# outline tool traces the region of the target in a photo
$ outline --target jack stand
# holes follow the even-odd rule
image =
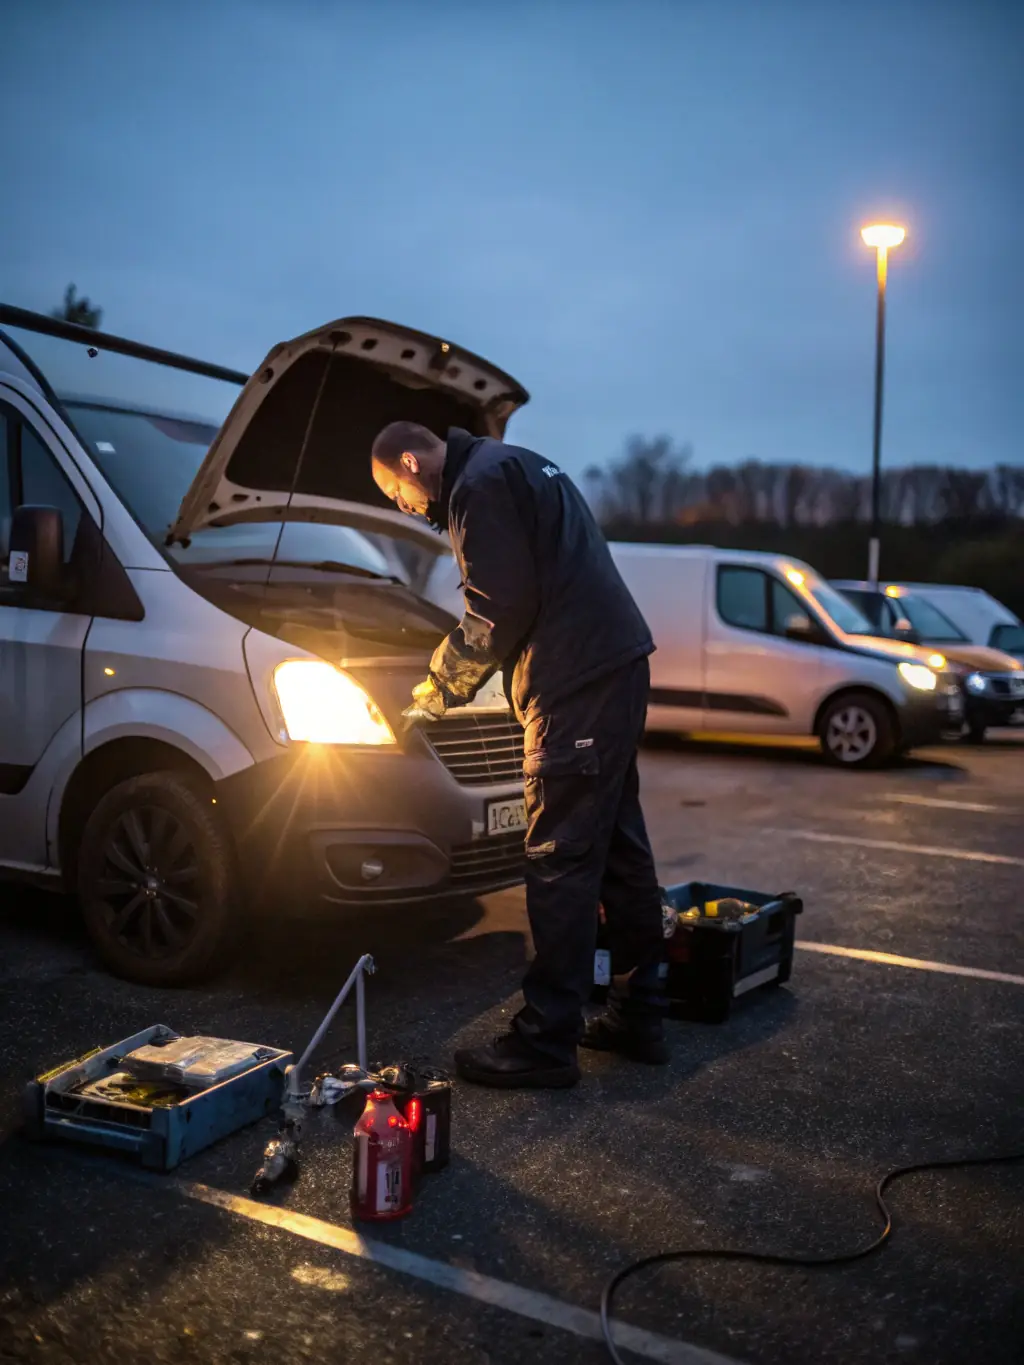
[[[347,998],[354,984],[356,989],[357,1060],[360,1068],[364,1073],[368,1070],[365,1007],[365,975],[374,973],[376,969],[372,956],[366,953],[359,960],[297,1063],[287,1068],[285,1074],[285,1105],[300,1104],[303,1098],[301,1088],[301,1072],[312,1054],[319,1045],[338,1011]]]
[[[365,1082],[368,1069],[365,1009],[365,975],[374,973],[375,965],[371,955],[365,954],[359,959],[338,995],[298,1061],[285,1069],[281,1130],[264,1149],[264,1161],[253,1182],[252,1193],[260,1194],[282,1179],[294,1179],[298,1173],[298,1149],[303,1133],[310,1094],[302,1089],[302,1071],[312,1054],[321,1042],[337,1013],[355,985],[358,1068]],[[360,1082],[352,1082],[351,1091],[362,1087]]]

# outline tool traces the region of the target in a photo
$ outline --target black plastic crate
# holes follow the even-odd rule
[[[728,1019],[734,999],[757,988],[783,984],[791,975],[795,938],[795,921],[804,904],[794,892],[770,894],[716,884],[693,882],[665,888],[665,900],[682,916],[694,906],[702,912],[700,918],[681,918],[668,947],[667,991],[674,1017],[717,1024]],[[709,902],[732,898],[757,908],[739,919],[705,917],[703,913]],[[599,928],[598,948],[607,946],[603,922]]]

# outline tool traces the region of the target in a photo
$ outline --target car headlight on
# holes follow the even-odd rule
[[[982,693],[987,689],[988,683],[986,678],[977,671],[968,675],[965,680],[966,687],[972,692],[978,694]]]
[[[325,661],[309,660],[291,660],[278,664],[272,679],[290,740],[326,744],[367,745],[395,744],[395,737],[389,725],[365,690],[349,676]]]
[[[937,675],[932,669],[922,664],[913,663],[904,661],[899,663],[898,668],[903,679],[912,687],[919,690],[934,691],[937,685]]]

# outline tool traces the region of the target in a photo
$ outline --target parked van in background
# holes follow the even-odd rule
[[[491,891],[520,881],[523,857],[522,734],[497,684],[428,729],[403,730],[401,713],[452,619],[392,576],[393,563],[371,540],[434,548],[435,534],[383,504],[370,476],[368,451],[379,427],[400,417],[497,436],[527,394],[501,370],[436,338],[373,319],[343,319],[273,349],[252,378],[0,305],[0,486],[0,874],[78,892],[90,935],[113,970],[152,985],[185,982],[209,972],[232,946],[235,918],[259,895],[280,915],[299,913],[305,903],[388,905]],[[229,388],[212,396],[213,420],[181,416],[152,402],[171,376]]]
[[[891,586],[912,593],[936,607],[947,616],[971,643],[1000,649],[1005,647],[999,642],[996,632],[1000,626],[1021,624],[1017,617],[1002,603],[983,590],[972,587],[911,582],[895,582],[885,581],[879,585],[884,589]]]
[[[973,743],[983,742],[988,727],[1024,724],[1024,665],[1011,655],[989,647],[971,643],[965,634],[938,607],[914,590],[896,584],[878,585],[857,581],[835,580],[831,583],[865,615],[878,635],[940,649],[961,678],[964,697],[964,720],[967,736]],[[1000,626],[995,631],[1020,630],[1016,627]]]
[[[873,636],[871,625],[855,607],[806,564],[777,555],[700,547],[611,543],[612,556],[652,629],[657,649],[651,660],[652,687],[648,729],[693,733],[702,730],[817,737],[827,758],[843,767],[877,766],[916,746],[933,743],[962,722],[962,701],[957,678],[940,652]]]

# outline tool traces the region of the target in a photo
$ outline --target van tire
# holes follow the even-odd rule
[[[844,768],[875,768],[883,766],[895,756],[898,748],[897,725],[884,700],[872,692],[856,691],[841,694],[828,703],[820,717],[819,738],[824,755],[831,763]]]
[[[232,844],[211,798],[196,779],[176,771],[157,771],[122,781],[103,794],[86,822],[79,847],[77,886],[87,929],[103,962],[119,976],[151,986],[179,986],[207,978],[221,966],[231,942],[236,912],[236,868]]]
[[[971,744],[984,744],[987,728],[984,723],[970,723],[962,736],[964,741]]]

